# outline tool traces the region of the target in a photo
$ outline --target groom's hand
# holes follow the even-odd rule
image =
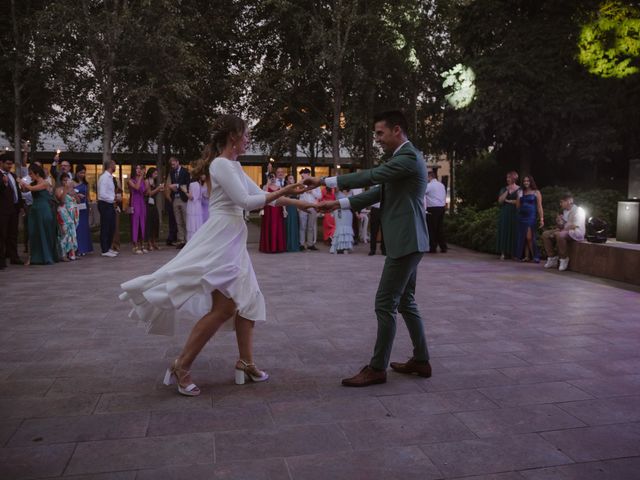
[[[321,186],[321,179],[317,177],[308,177],[306,178],[301,182],[311,188],[315,188]]]

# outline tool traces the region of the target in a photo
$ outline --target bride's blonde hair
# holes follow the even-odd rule
[[[213,159],[220,155],[227,143],[231,135],[242,136],[246,130],[247,126],[245,121],[239,117],[231,114],[227,114],[219,117],[212,123],[212,132],[210,141],[205,147],[201,155],[200,159],[195,162],[192,174],[194,178],[198,178],[202,175],[205,175],[209,181],[209,167]]]

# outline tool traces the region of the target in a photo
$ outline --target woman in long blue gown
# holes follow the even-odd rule
[[[299,226],[298,212],[296,207],[292,205],[286,206],[287,216],[285,220],[286,231],[287,249],[288,252],[298,252],[300,249]],[[293,175],[289,175],[287,178],[287,184],[296,184],[295,179]]]
[[[532,257],[535,263],[539,263],[540,256],[537,244],[536,229],[537,231],[536,219],[538,216],[540,229],[544,226],[542,203],[542,197],[532,176],[524,176],[522,182],[522,188],[519,193],[516,206],[518,210],[518,237],[516,249],[516,257],[524,261],[529,261]]]
[[[58,261],[58,255],[56,218],[52,207],[53,197],[48,189],[49,185],[46,180],[46,174],[41,166],[34,163],[29,166],[29,173],[32,183],[21,182],[21,188],[32,192],[33,201],[28,218],[28,230],[30,249],[30,264],[52,264]]]
[[[79,164],[76,169],[76,176],[74,180],[76,184],[75,191],[77,195],[77,201],[79,213],[79,221],[76,230],[77,235],[78,249],[77,253],[82,256],[87,254],[93,252],[93,248],[89,222],[89,186],[86,180],[86,166]]]

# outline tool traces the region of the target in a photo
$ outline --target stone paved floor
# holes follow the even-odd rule
[[[357,371],[369,358],[375,335],[373,297],[384,258],[367,256],[364,246],[351,255],[332,256],[325,251],[275,255],[258,254],[255,243],[250,248],[261,286],[268,301],[268,322],[256,328],[256,349],[258,364],[269,371],[272,379],[262,384],[233,386],[234,336],[228,331],[215,338],[194,365],[194,377],[204,392],[199,398],[185,398],[161,384],[162,373],[185,339],[188,324],[176,338],[147,336],[141,326],[127,319],[127,306],[116,301],[119,283],[165,262],[176,251],[166,250],[141,257],[124,252],[117,260],[92,256],[77,262],[48,267],[10,268],[0,274],[0,479],[63,478],[102,480],[203,479],[480,479],[504,480],[593,479],[640,479],[640,298],[639,291],[569,273],[545,272],[540,266],[512,263],[454,248],[446,255],[427,256],[420,265],[417,296],[425,320],[435,374],[428,380],[390,373],[386,384],[362,389],[341,388],[340,379]],[[392,358],[401,361],[411,353],[405,327],[400,324]]]

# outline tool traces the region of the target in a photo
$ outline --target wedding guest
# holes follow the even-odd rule
[[[116,168],[116,163],[112,160],[107,160],[103,166],[104,170],[98,181],[98,190],[97,194],[98,198],[98,208],[100,216],[100,233],[101,255],[105,257],[115,257],[119,253],[111,248],[112,246],[116,224],[116,186],[113,174]]]
[[[93,247],[90,228],[89,215],[89,186],[86,177],[86,167],[80,163],[76,168],[76,175],[74,180],[75,184],[75,191],[77,199],[77,206],[79,214],[79,218],[76,231],[78,247],[77,253],[81,256],[93,252]]]
[[[164,206],[164,212],[166,213],[168,221],[168,232],[166,242],[166,246],[176,246],[177,242],[177,226],[174,213],[173,204],[173,197],[171,189],[168,187],[171,183],[170,175],[167,175],[164,185],[168,186],[163,191],[165,199]]]
[[[145,167],[141,164],[136,165],[130,178],[128,184],[130,191],[130,201],[132,233],[132,241],[134,246],[133,253],[138,254],[149,253],[144,244],[146,237],[146,223],[147,209],[145,199],[146,186],[145,177]]]
[[[158,171],[155,167],[151,167],[147,172],[145,178],[145,184],[146,206],[147,213],[145,226],[146,230],[145,234],[147,241],[147,251],[159,250],[157,243],[159,235],[160,221],[159,217],[158,204],[160,192],[164,191],[164,184],[158,184]]]
[[[58,261],[58,254],[56,224],[56,218],[52,209],[53,197],[49,190],[49,185],[46,179],[47,175],[41,165],[33,162],[28,169],[31,182],[21,181],[21,188],[32,193],[33,201],[30,212],[28,229],[30,249],[30,258],[27,263],[38,265],[52,264]]]
[[[353,248],[354,233],[352,225],[353,225],[353,215],[350,208],[341,208],[334,211],[335,226],[335,230],[332,243],[330,249],[330,253],[345,254],[349,253]],[[350,197],[348,189],[344,189],[336,194],[336,200],[345,199]]]
[[[190,177],[189,173],[185,168],[181,167],[179,159],[173,156],[170,160],[171,167],[170,176],[171,182],[169,186],[172,199],[174,215],[177,228],[177,241],[176,248],[180,249],[185,246],[186,238],[186,224],[187,212],[186,208],[188,200],[188,188],[190,181]]]
[[[323,215],[323,240],[326,244],[331,245],[335,233],[336,225],[335,220],[331,212],[325,212]],[[335,188],[329,188],[325,187],[321,199],[322,202],[330,202],[336,200],[335,192]]]
[[[518,232],[516,250],[516,258],[526,262],[533,258],[534,263],[539,263],[540,256],[538,252],[536,231],[537,229],[536,218],[538,218],[540,228],[544,227],[544,221],[542,203],[542,196],[532,176],[528,175],[523,177],[522,184],[522,188],[518,191],[516,207],[518,211]]]
[[[286,205],[286,218],[285,223],[287,251],[290,252],[296,252],[300,250],[299,222],[298,209],[293,205]],[[295,179],[293,175],[288,175],[286,179],[286,185],[292,185],[296,183]],[[289,198],[297,198],[297,196],[289,196]]]
[[[382,255],[386,255],[386,251],[383,233],[381,227],[381,221],[380,200],[370,206],[369,222],[370,224],[370,250],[368,254],[370,256],[376,255],[378,239],[378,232],[380,235],[380,249]]]
[[[120,248],[121,244],[120,229],[120,223],[121,215],[124,210],[123,197],[123,190],[118,179],[114,175],[113,180],[116,195],[116,199],[114,204],[115,208],[115,225],[111,247],[112,251],[119,253]]]
[[[3,155],[0,159],[0,176],[5,189],[5,196],[1,208],[3,212],[0,219],[0,231],[5,240],[1,240],[4,246],[3,252],[1,252],[0,265],[4,265],[8,257],[11,264],[20,265],[24,264],[18,253],[18,234],[19,218],[23,203],[22,196],[17,178],[12,171],[14,164],[14,159],[7,155]]]
[[[501,189],[498,196],[498,203],[500,206],[500,210],[498,222],[497,243],[497,251],[500,255],[501,260],[517,257],[515,253],[516,249],[518,214],[516,206],[518,194],[520,188],[517,183],[518,179],[518,175],[516,171],[507,172],[506,179],[506,186]]]
[[[76,260],[76,253],[78,246],[76,232],[79,217],[78,212],[77,205],[71,192],[73,191],[74,185],[69,173],[60,173],[59,178],[59,182],[56,188],[55,195],[58,202],[57,218],[58,220],[58,239],[61,256],[62,261]]]
[[[30,191],[21,189],[21,193],[23,201],[23,222],[24,236],[23,234],[24,251],[28,259],[29,248],[28,219],[33,200],[32,194]],[[28,148],[24,147],[29,145],[23,142],[23,154],[21,171],[19,176],[21,179],[20,184],[23,181],[29,184],[33,181],[28,172],[29,159]]]
[[[307,249],[313,251],[318,250],[316,246],[317,238],[317,220],[318,214],[316,209],[312,208],[307,211],[303,210],[298,210],[299,226],[300,250],[303,251]],[[299,200],[312,204],[318,203],[322,196],[322,192],[320,188],[316,188],[301,193]],[[307,168],[303,168],[300,173],[302,179],[309,178],[311,171]]]
[[[51,165],[50,174],[54,182],[54,184],[59,182],[60,176],[63,174],[72,175],[71,163],[67,159],[60,160],[60,152],[58,151],[54,157]]]
[[[199,179],[195,179],[190,183],[187,195],[188,196],[187,209],[186,228],[187,232],[186,236],[187,242],[192,238],[203,223],[202,208],[202,191],[206,182],[206,175],[202,174]]]
[[[358,226],[358,232],[359,242],[366,244],[370,242],[369,235],[369,219],[370,209],[366,208],[362,208],[357,214]]]
[[[280,253],[287,250],[287,243],[285,229],[283,207],[271,204],[266,204],[263,209],[264,213],[262,217],[261,226],[261,231],[259,247],[259,251],[265,253]],[[278,185],[276,176],[272,174],[268,177],[268,183],[265,188],[266,193],[274,193],[281,189]]]
[[[437,179],[436,174],[432,171],[428,171],[428,181],[425,195],[426,217],[429,237],[430,247],[429,253],[435,254],[438,246],[441,253],[447,253],[447,247],[444,232],[444,221],[446,202],[446,190],[444,185]]]
[[[306,209],[310,204],[282,197],[302,192],[304,187],[296,184],[271,192],[263,192],[244,172],[237,158],[245,153],[249,142],[247,125],[241,118],[225,114],[214,122],[209,157],[201,160],[193,175],[206,174],[211,185],[211,217],[199,233],[173,259],[156,271],[123,283],[121,299],[130,300],[133,307],[132,314],[150,324],[149,333],[173,335],[177,320],[199,319],[193,328],[180,354],[166,371],[164,384],[177,384],[179,393],[188,396],[200,395],[201,391],[192,381],[189,369],[200,352],[222,325],[230,319],[234,321],[239,353],[239,358],[235,367],[236,383],[243,384],[248,379],[257,382],[266,381],[269,377],[267,373],[257,368],[253,361],[253,324],[266,320],[266,308],[247,249],[247,228],[242,211],[254,211],[274,201],[281,205],[294,204]]]
[[[206,223],[209,218],[209,208],[210,192],[210,188],[209,183],[205,181],[201,188],[201,193],[202,215],[202,224]]]
[[[585,237],[585,221],[586,213],[583,209],[574,205],[574,200],[572,194],[567,192],[560,197],[560,205],[561,211],[556,218],[556,227],[543,233],[542,238],[548,258],[543,268],[555,268],[559,266],[559,271],[563,271],[567,269],[569,265],[568,247],[571,242],[578,241],[583,241]]]

